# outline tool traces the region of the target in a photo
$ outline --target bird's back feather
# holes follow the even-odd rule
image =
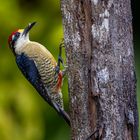
[[[48,104],[54,108],[66,121],[70,126],[70,120],[69,115],[63,110],[64,109],[60,107],[60,105],[53,101],[51,95],[48,90],[44,85],[44,84],[41,79],[40,75],[33,60],[29,59],[24,53],[21,54],[16,56],[16,62],[19,68],[27,79],[34,87],[38,92],[44,99],[45,100],[49,103]]]
[[[18,54],[23,53],[31,60],[33,61],[36,67],[39,74],[41,80],[44,85],[44,87],[46,87],[51,94],[51,98],[63,108],[63,103],[62,99],[61,90],[62,81],[61,72],[59,73],[60,74],[56,73],[55,69],[57,65],[56,61],[53,56],[45,47],[38,43],[29,41],[30,42],[23,46],[18,49]],[[32,79],[35,75],[32,74]]]

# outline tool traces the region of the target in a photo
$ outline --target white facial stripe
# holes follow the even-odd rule
[[[18,55],[20,52],[20,51],[22,48],[23,47],[29,42],[29,34],[26,35],[28,36],[23,36],[22,33],[21,33],[18,39],[15,43],[15,51]]]

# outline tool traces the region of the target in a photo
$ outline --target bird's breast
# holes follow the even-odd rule
[[[55,93],[56,91],[57,93],[58,87],[59,87],[61,82],[60,81],[60,76],[56,73],[55,68],[57,64],[56,61],[51,53],[43,46],[35,42],[31,43],[30,43],[25,46],[23,51],[26,55],[30,56],[28,57],[34,61],[40,75],[40,77],[45,86],[50,90]]]

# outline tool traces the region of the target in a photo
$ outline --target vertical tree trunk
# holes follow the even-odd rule
[[[132,20],[130,0],[61,0],[61,6],[63,18],[64,32],[64,36],[68,69],[69,92],[70,100],[70,111],[72,131],[72,140],[84,140],[95,131],[97,130],[97,133],[91,139],[116,140],[138,140],[138,118],[136,98],[136,82],[134,64],[134,59],[132,37]]]

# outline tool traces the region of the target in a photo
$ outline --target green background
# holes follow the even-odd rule
[[[37,21],[37,23],[30,33],[30,39],[39,42],[48,48],[57,60],[58,51],[58,47],[63,37],[62,20],[60,9],[60,5],[59,0],[0,0],[0,140],[66,140],[70,139],[70,131],[69,127],[56,113],[37,93],[33,87],[26,80],[18,69],[15,62],[13,55],[8,47],[7,39],[11,32],[19,28],[24,28],[30,22]],[[134,34],[135,58],[137,74],[138,83],[137,90],[138,90],[137,95],[140,91],[140,85],[139,81],[140,73],[140,68],[139,53],[140,53],[138,37],[139,35],[137,28],[137,23],[136,6],[137,5],[133,4],[134,18]],[[64,81],[63,92],[65,103],[66,108],[68,111],[68,101],[67,82],[66,78]]]

